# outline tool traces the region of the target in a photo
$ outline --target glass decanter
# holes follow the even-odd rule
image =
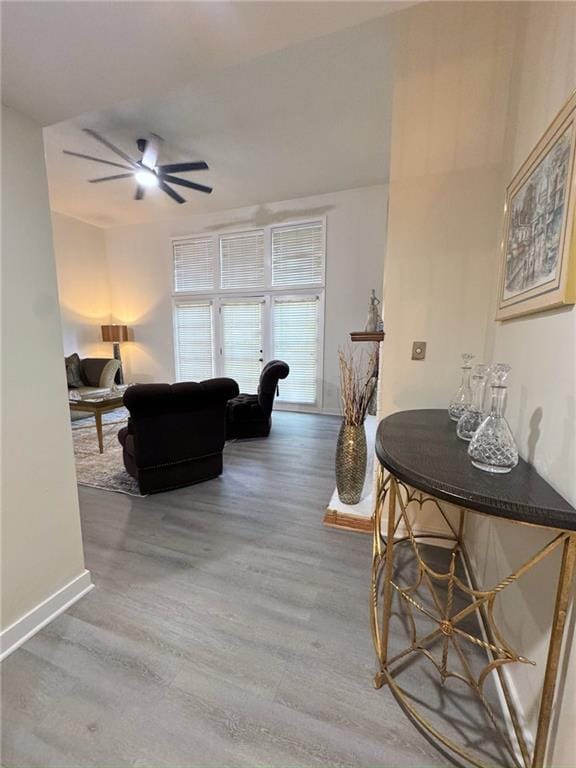
[[[518,452],[515,441],[509,426],[504,416],[507,388],[504,382],[510,370],[510,365],[500,363],[494,366],[491,387],[491,402],[489,414],[483,421],[470,441],[468,452],[473,464],[477,468],[490,473],[508,473],[518,464]]]
[[[460,386],[451,400],[448,410],[449,415],[452,420],[457,422],[465,410],[470,406],[472,397],[470,385],[471,360],[475,357],[470,353],[462,353],[463,364],[461,368],[462,372],[462,380]]]
[[[488,365],[482,364],[478,364],[474,366],[472,374],[472,399],[470,407],[466,409],[460,417],[457,424],[457,433],[458,437],[469,442],[485,417],[484,408],[484,398],[486,383],[490,369]]]

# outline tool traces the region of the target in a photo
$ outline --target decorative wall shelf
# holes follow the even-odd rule
[[[350,333],[350,337],[352,342],[382,342],[385,336],[385,332],[383,331],[374,332],[360,331],[354,331]]]

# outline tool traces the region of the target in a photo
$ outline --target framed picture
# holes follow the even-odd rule
[[[576,145],[576,92],[556,117],[509,185],[506,196],[505,221],[498,308],[496,319],[503,320],[576,302],[576,176],[575,167]]]

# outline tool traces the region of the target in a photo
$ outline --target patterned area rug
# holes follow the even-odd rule
[[[141,496],[137,483],[125,470],[122,457],[122,449],[117,438],[118,431],[126,424],[128,416],[126,409],[120,409],[103,415],[103,426],[104,450],[103,455],[99,453],[94,417],[72,420],[72,430],[74,445],[77,480],[78,484],[126,494],[136,496]]]

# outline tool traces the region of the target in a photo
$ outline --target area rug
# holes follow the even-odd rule
[[[126,425],[128,413],[125,409],[120,409],[103,415],[103,434],[104,452],[100,455],[99,450],[94,417],[77,419],[72,422],[72,429],[75,457],[77,480],[79,485],[92,487],[135,496],[142,496],[136,482],[125,470],[122,457],[122,449],[118,441],[117,436],[119,429]]]

